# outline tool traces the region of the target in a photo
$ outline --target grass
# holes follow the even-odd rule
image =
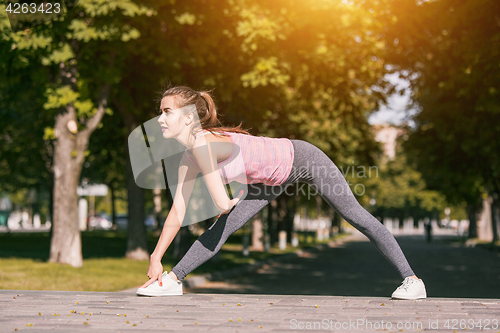
[[[117,291],[137,287],[148,280],[146,273],[149,266],[149,261],[137,261],[126,259],[124,255],[126,248],[127,234],[122,231],[90,231],[82,232],[82,245],[83,267],[79,268],[48,262],[50,247],[49,233],[6,233],[0,234],[0,289],[21,290],[57,290],[80,291]],[[243,264],[252,263],[272,256],[286,253],[295,252],[302,247],[312,245],[311,243],[302,243],[296,248],[288,247],[283,250],[272,247],[268,253],[262,252],[251,252],[247,258],[242,255],[242,232],[236,232],[229,239],[223,247],[218,261],[210,260],[193,271],[190,276],[197,275],[230,268]],[[164,269],[169,271],[178,261],[171,256],[172,249],[168,249],[162,261]],[[148,247],[150,254],[155,246],[158,238],[152,233],[147,233]],[[193,236],[193,242],[197,237]]]
[[[68,265],[63,265],[45,262],[38,259],[20,258],[1,258],[0,263],[1,267],[0,272],[0,289],[43,290],[99,291],[116,291],[131,288],[139,285],[147,281],[145,277],[148,267],[148,262],[144,261],[133,261],[122,258],[113,258],[85,259],[84,264],[82,268],[75,268]]]

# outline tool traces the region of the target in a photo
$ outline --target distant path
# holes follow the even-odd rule
[[[363,296],[375,296],[390,297],[391,293],[400,285],[401,280],[396,271],[364,236],[358,233],[354,240],[338,247],[326,249],[308,257],[290,259],[261,268],[256,272],[235,278],[225,282],[210,282],[199,288],[186,290],[186,292],[201,293],[218,293],[304,295]],[[428,297],[479,298],[500,298],[500,253],[478,248],[467,248],[445,241],[451,239],[450,236],[437,236],[432,243],[426,243],[424,236],[396,236],[397,240],[416,274],[425,281]]]

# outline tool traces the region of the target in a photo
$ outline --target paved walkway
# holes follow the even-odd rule
[[[468,331],[481,331],[496,332],[500,331],[500,299],[456,299],[436,298],[414,301],[398,301],[383,297],[298,296],[290,295],[187,294],[181,296],[150,298],[123,292],[112,293],[37,291],[12,291],[2,290],[0,294],[0,332],[22,331],[39,332],[43,331],[74,332],[176,332],[180,331],[247,332],[291,332],[303,329],[322,331],[356,332],[361,331],[412,332],[432,329],[445,332],[461,331],[460,327],[468,327]]]
[[[499,254],[477,248],[463,248],[446,243],[444,238],[430,244],[425,243],[422,236],[397,236],[398,240],[417,274],[425,280],[430,298],[424,300],[408,301],[392,300],[388,297],[401,281],[392,268],[368,242],[360,237],[355,240],[333,248],[313,252],[302,257],[271,264],[254,273],[222,282],[210,282],[205,287],[189,290],[182,296],[152,298],[136,296],[133,292],[102,293],[94,292],[28,291],[0,290],[0,332],[28,331],[91,332],[176,332],[180,331],[249,332],[294,332],[298,330],[352,332],[364,331],[409,332],[428,330],[435,332],[459,332],[467,327],[467,331],[500,332],[500,275]]]
[[[242,275],[224,282],[211,282],[200,288],[188,290],[197,293],[239,293],[301,295],[371,296],[380,297],[388,297],[401,284],[401,279],[397,272],[362,234],[354,233],[354,239],[339,246],[312,253],[302,258],[292,258],[268,265],[251,274]],[[429,297],[476,298],[493,298],[500,299],[500,253],[489,251],[483,248],[468,248],[449,242],[457,236],[436,236],[434,242],[426,243],[423,235],[411,236],[400,235],[396,238],[416,275],[424,280]]]

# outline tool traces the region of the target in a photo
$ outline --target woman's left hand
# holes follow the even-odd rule
[[[241,198],[244,194],[244,190],[241,190],[240,193],[237,198],[230,200],[230,209],[224,212],[223,212],[217,216],[218,219],[221,215],[228,214],[240,200]]]

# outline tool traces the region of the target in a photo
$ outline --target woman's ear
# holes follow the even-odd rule
[[[187,115],[186,118],[186,123],[184,124],[189,125],[193,122],[194,118],[193,114],[191,113]]]

